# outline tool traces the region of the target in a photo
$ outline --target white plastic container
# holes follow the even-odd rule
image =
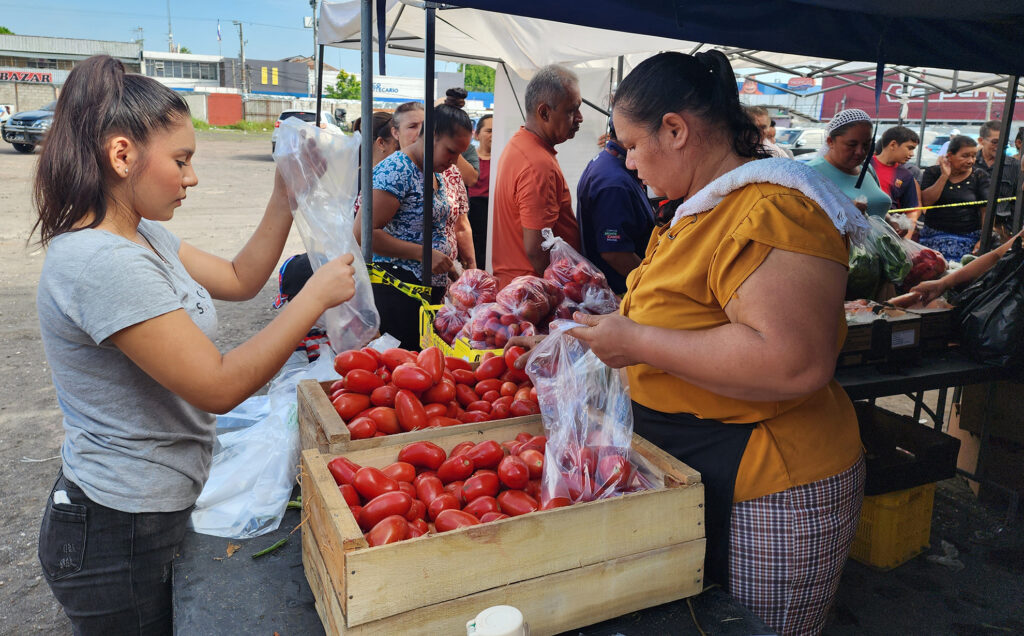
[[[503,605],[489,607],[482,611],[473,619],[466,623],[467,636],[529,636],[529,629],[521,612],[515,607]]]

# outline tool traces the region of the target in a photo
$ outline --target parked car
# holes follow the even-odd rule
[[[312,123],[316,121],[316,112],[312,110],[292,109],[285,109],[279,116],[274,125],[274,129],[272,133],[272,153],[276,147],[276,143],[278,132],[281,122],[289,118],[294,117],[306,122]],[[337,118],[332,114],[323,110],[321,113],[321,122],[336,129],[340,132],[341,128]]]
[[[776,130],[776,143],[780,146],[789,150],[797,157],[814,153],[825,144],[825,130],[814,128],[784,128]]]
[[[16,151],[27,154],[32,153],[36,146],[41,143],[52,123],[56,102],[53,101],[37,110],[25,111],[13,114],[0,125],[0,134],[5,142],[11,143]]]

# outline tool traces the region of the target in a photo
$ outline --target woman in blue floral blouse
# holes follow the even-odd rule
[[[424,140],[422,130],[416,141],[387,157],[373,168],[373,238],[374,262],[400,280],[416,284],[421,284],[423,224],[423,160]],[[469,146],[472,134],[472,122],[463,110],[442,104],[434,108],[433,173],[434,190],[433,203],[433,251],[430,266],[432,274],[432,302],[441,302],[449,280],[448,275],[458,257],[459,249],[453,233],[448,230],[454,214],[446,188],[451,187],[441,176]],[[391,286],[374,284],[375,301],[381,318],[381,330],[398,338],[406,349],[418,349],[418,314],[419,302]]]

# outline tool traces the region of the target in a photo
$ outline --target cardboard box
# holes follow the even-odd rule
[[[436,346],[447,356],[459,358],[472,362],[479,362],[488,351],[496,355],[502,355],[503,349],[484,350],[473,349],[466,338],[457,338],[450,344],[446,343],[435,331],[433,325],[437,313],[443,305],[433,305],[420,307],[420,346],[425,349],[430,346]]]

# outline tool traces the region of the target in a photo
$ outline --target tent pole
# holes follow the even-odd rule
[[[321,122],[323,86],[323,64],[324,45],[319,45],[319,52],[317,65],[316,100],[316,125],[319,126]]]
[[[435,84],[434,79],[436,10],[433,4],[428,3],[425,7],[425,68],[424,72],[425,84],[423,135],[423,208],[422,235],[423,247],[421,265],[421,277],[423,286],[431,286],[432,280],[433,193],[433,156],[434,98]]]
[[[360,172],[362,200],[361,205],[361,243],[363,258],[366,263],[371,263],[373,257],[372,234],[373,222],[372,187],[373,101],[373,0],[361,0],[361,127],[362,131],[361,160],[362,168]]]
[[[923,148],[925,144],[925,132],[930,94],[931,93],[925,93],[923,100],[920,129],[919,138],[919,142],[917,150],[916,164],[920,169],[921,165],[923,152]]]
[[[617,59],[616,83],[616,87],[620,84],[623,78],[624,62],[624,56],[620,55]]]
[[[999,195],[998,185],[1001,181],[1005,162],[1005,147],[1010,133],[1019,79],[1019,75],[1012,75],[1008,83],[1003,110],[1001,114],[1001,123],[998,147],[990,181],[991,186],[983,220],[980,248],[980,253],[984,254],[990,250],[992,239],[991,235],[995,220],[995,214],[996,200]]]

